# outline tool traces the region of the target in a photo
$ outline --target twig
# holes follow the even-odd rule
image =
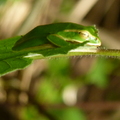
[[[98,48],[100,49],[92,48],[85,48],[83,47],[82,49],[74,50],[70,51],[68,54],[64,54],[58,55],[47,57],[48,58],[63,57],[78,56],[95,56],[100,57],[102,57],[100,56],[105,57],[120,58],[120,49],[112,49]]]
[[[85,102],[79,103],[73,106],[74,107],[75,107],[85,110],[89,111],[93,110],[97,110],[101,111],[106,110],[115,110],[120,109],[120,102],[119,101],[117,102],[106,102],[102,101],[104,102]],[[58,104],[60,105],[49,105],[48,104],[49,108],[54,109],[64,109],[69,107],[63,104]]]

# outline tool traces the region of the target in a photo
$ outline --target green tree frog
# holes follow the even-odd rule
[[[94,27],[96,26],[84,26],[74,23],[53,23],[55,24],[42,25],[35,28],[20,38],[15,44],[12,49],[15,51],[17,51],[35,48],[36,46],[41,48],[42,49],[46,49],[46,46],[53,45],[51,46],[55,48],[58,47],[62,49],[62,47],[65,47],[70,46],[74,44],[81,44],[87,41],[84,45],[85,46],[94,46],[96,47],[101,45],[101,42],[98,35],[98,30]]]

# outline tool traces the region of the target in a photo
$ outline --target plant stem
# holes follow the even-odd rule
[[[120,49],[112,49],[98,48],[90,48],[86,50],[86,48],[83,48],[79,50],[74,50],[76,51],[73,50],[68,53],[69,54],[64,54],[52,56],[46,57],[49,58],[54,58],[63,57],[78,56],[99,56],[97,57],[101,56],[106,57],[119,58],[120,56]]]

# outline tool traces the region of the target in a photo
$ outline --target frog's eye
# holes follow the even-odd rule
[[[81,38],[82,36],[83,39],[87,39],[89,37],[89,33],[85,31],[80,32],[82,31],[78,32]]]

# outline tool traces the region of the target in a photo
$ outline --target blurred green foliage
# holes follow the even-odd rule
[[[0,0],[0,5],[4,5],[7,1],[15,2],[16,1],[21,1],[19,0]]]
[[[49,63],[47,72],[46,73],[43,79],[41,79],[40,83],[38,88],[39,88],[37,96],[37,98],[45,103],[57,103],[61,101],[62,100],[61,95],[62,95],[62,91],[66,85],[71,84],[72,82],[69,75],[69,60],[65,58],[62,58],[58,59],[53,59],[48,62]]]
[[[53,110],[51,110],[54,115],[59,119],[57,120],[87,120],[85,116],[84,112],[79,109],[73,107],[72,109],[72,107],[70,108],[58,110],[57,109],[52,111]]]
[[[67,13],[69,13],[73,7],[73,3],[74,4],[77,2],[74,0],[64,0],[62,3],[61,7],[60,12]]]
[[[0,5],[5,4],[7,0],[0,0]]]
[[[109,84],[110,80],[110,74],[119,67],[119,60],[115,59],[101,58],[97,58],[89,72],[84,75],[86,77],[80,76],[78,78],[74,79],[70,77],[70,59],[65,58],[61,58],[59,59],[52,59],[48,61],[48,66],[49,66],[47,70],[44,74],[44,76],[40,80],[38,89],[36,95],[36,99],[41,103],[46,105],[53,104],[58,104],[63,103],[62,96],[64,88],[69,85],[83,85],[87,84],[89,85],[93,84],[98,87],[102,88],[106,88]],[[52,108],[54,109],[49,109],[49,112],[58,118],[58,120],[86,120],[85,113],[83,113],[83,111],[77,108],[58,109],[56,109]],[[24,111],[23,110],[24,115],[24,119],[22,120],[33,120],[32,118],[39,120],[39,118],[43,120],[47,120],[47,118],[42,118],[42,115],[38,114],[35,108],[33,107],[26,107]],[[118,100],[118,94],[112,93],[111,94],[107,94],[106,98],[109,100],[116,100],[116,97]]]
[[[91,84],[91,83],[94,84],[99,87],[103,88],[107,87],[107,86],[109,83],[109,76],[113,70],[117,67],[115,63],[114,65],[113,62],[118,61],[114,59],[110,59],[106,58],[107,59],[103,58],[98,58],[96,63],[94,64],[89,72],[86,77],[87,81],[87,82]]]
[[[28,105],[28,106],[21,108],[21,114],[20,112],[21,116],[21,120],[50,120],[41,114],[39,114],[39,113],[35,107],[31,105]]]

